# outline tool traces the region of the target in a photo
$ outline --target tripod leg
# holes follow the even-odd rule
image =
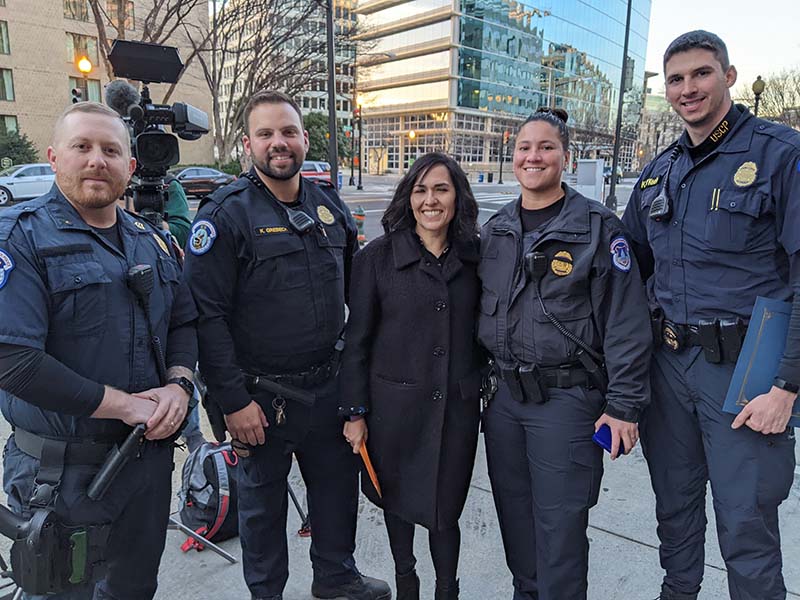
[[[301,528],[298,532],[299,535],[303,537],[310,535],[311,530],[308,516],[304,512],[290,484],[287,481],[287,487],[289,495],[301,519]]]
[[[178,521],[174,518],[170,516],[169,520],[168,529],[177,529],[181,531],[194,539],[224,558],[232,564],[236,564],[237,560],[235,557],[228,553],[218,546],[201,535],[195,532]]]

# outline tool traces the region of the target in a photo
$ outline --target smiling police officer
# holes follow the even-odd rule
[[[666,571],[660,598],[696,599],[703,578],[706,484],[711,482],[721,552],[727,566],[730,597],[735,600],[775,600],[785,598],[777,507],[788,495],[794,472],[794,435],[787,425],[800,380],[800,133],[757,118],[743,106],[733,104],[729,93],[737,78],[723,41],[711,32],[693,31],[674,39],[664,54],[667,99],[686,125],[684,134],[645,169],[624,214],[647,282],[656,336],[661,342],[651,368],[654,399],[642,420],[642,441],[656,495],[661,564]],[[770,391],[751,400],[735,419],[721,410],[750,315],[757,295],[793,302],[789,337],[776,380]]]
[[[221,407],[242,462],[238,481],[240,538],[242,543],[244,576],[253,598],[280,600],[289,574],[286,532],[288,474],[295,454],[307,487],[309,510],[313,520],[311,555],[314,576],[311,593],[316,597],[373,600],[391,598],[387,583],[359,575],[354,560],[357,502],[357,462],[341,432],[337,378],[339,348],[335,350],[344,324],[344,308],[351,258],[357,247],[356,227],[348,210],[333,189],[323,189],[302,179],[299,171],[308,149],[308,134],[303,128],[301,112],[295,101],[281,92],[261,91],[251,97],[245,109],[243,146],[255,165],[249,173],[212,194],[200,208],[189,240],[186,264],[188,279],[199,308],[200,366],[210,394]],[[278,394],[263,389],[260,382],[276,383],[294,394]]]
[[[63,524],[74,526],[102,526],[110,524],[110,537],[104,552],[109,572],[94,588],[93,577],[52,598],[106,598],[140,600],[155,595],[159,562],[164,546],[170,506],[173,444],[164,439],[174,435],[185,416],[197,350],[195,331],[196,312],[188,289],[179,282],[179,266],[162,231],[116,207],[134,168],[127,127],[113,110],[99,103],[84,102],[70,106],[58,120],[48,156],[56,181],[49,194],[4,211],[0,219],[0,315],[0,409],[14,430],[4,452],[4,486],[12,509],[26,517],[38,509],[53,508]],[[88,499],[86,489],[114,444],[124,440],[135,424],[147,423],[146,441],[113,481],[102,502]],[[129,272],[134,266],[153,275],[152,288],[144,299],[129,287]],[[157,357],[151,344],[156,337],[164,343],[164,357]],[[164,358],[167,372],[164,378],[160,364]]]

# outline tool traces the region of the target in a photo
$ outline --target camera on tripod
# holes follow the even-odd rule
[[[138,163],[130,184],[135,211],[160,227],[167,195],[165,180],[168,168],[180,162],[178,138],[190,141],[196,140],[209,131],[208,115],[203,111],[186,103],[178,102],[171,105],[153,104],[148,85],[152,83],[177,83],[184,66],[176,48],[162,45],[124,40],[115,40],[108,56],[116,77],[143,82],[141,93],[121,78],[106,85],[106,103],[120,114],[130,129],[133,155]],[[173,133],[165,132],[166,125]]]

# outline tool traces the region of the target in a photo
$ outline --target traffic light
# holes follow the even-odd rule
[[[71,91],[72,103],[78,103],[82,101],[82,90],[79,88],[73,88]]]
[[[503,133],[503,144],[507,144],[509,140],[510,136],[510,131],[506,130]]]
[[[360,120],[361,116],[361,110],[360,106],[358,106],[353,109],[353,118],[354,122],[358,122]]]

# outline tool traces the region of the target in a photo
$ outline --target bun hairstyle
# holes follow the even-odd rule
[[[563,149],[567,151],[569,147],[569,130],[567,126],[568,114],[563,108],[540,107],[524,121],[517,131],[519,132],[523,127],[529,123],[536,121],[544,121],[556,128],[558,130]]]

